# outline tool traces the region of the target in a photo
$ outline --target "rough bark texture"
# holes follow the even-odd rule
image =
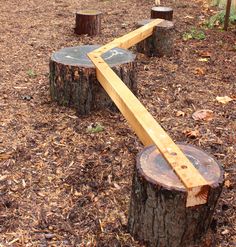
[[[50,94],[52,99],[61,105],[66,106],[75,107],[79,115],[87,114],[94,110],[103,109],[108,106],[112,111],[116,109],[115,105],[97,80],[95,68],[91,61],[87,58],[86,53],[98,48],[100,46],[83,46],[79,47],[75,47],[65,48],[57,52],[51,57],[50,64]],[[135,57],[131,52],[121,49],[114,49],[103,55],[105,60],[122,80],[131,90],[135,94],[137,90],[136,77],[136,62],[134,61]],[[78,55],[82,52],[82,56]]]
[[[177,177],[157,151],[154,146],[145,148],[142,153],[138,156],[133,178],[132,190],[128,226],[129,232],[133,235],[135,239],[143,241],[150,247],[189,247],[195,244],[199,244],[206,233],[211,222],[214,209],[223,187],[223,172],[219,165],[207,154],[202,151],[191,146],[182,144],[180,147],[200,172],[211,184],[208,200],[207,204],[186,208],[186,198],[187,194],[185,189]]]
[[[80,35],[82,34],[86,34],[90,36],[99,35],[101,32],[101,12],[94,10],[83,10],[85,11],[80,11],[76,13],[76,20],[75,27],[74,29],[75,33]]]
[[[154,28],[153,35],[137,44],[137,51],[144,54],[148,56],[156,56],[160,57],[165,56],[172,56],[173,52],[174,32],[174,26],[173,22],[168,21],[164,21]],[[151,21],[151,19],[149,19],[138,22],[137,26],[140,27],[145,25]]]
[[[172,21],[173,17],[173,9],[169,7],[157,6],[159,7],[153,7],[151,10],[151,19],[156,19],[158,18],[167,20]]]

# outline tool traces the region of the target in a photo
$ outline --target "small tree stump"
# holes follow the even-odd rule
[[[82,34],[86,34],[90,36],[99,35],[101,32],[101,14],[103,13],[96,10],[83,10],[76,13],[76,20],[75,27],[74,29],[75,33],[80,35]]]
[[[187,193],[185,188],[177,176],[157,150],[155,146],[150,146],[144,149],[137,158],[133,180],[130,208],[129,215],[128,226],[129,232],[133,235],[135,239],[145,241],[149,247],[189,247],[193,244],[198,244],[206,233],[211,222],[214,209],[223,187],[223,171],[220,165],[210,156],[201,150],[193,146],[189,145],[179,144],[181,149],[206,180],[210,182],[211,186],[207,204],[186,208],[186,203]]]
[[[107,107],[111,109],[116,109],[115,105],[97,80],[95,67],[91,61],[87,56],[87,53],[91,52],[99,47],[98,45],[83,45],[85,46],[73,47],[69,47],[59,50],[52,55],[50,62],[50,94],[52,99],[61,105],[75,107],[80,115],[88,114],[93,110],[103,109]],[[115,48],[102,55],[103,58],[116,73],[131,90],[135,94],[137,90],[135,67],[136,69],[135,55],[131,52],[123,49]]]
[[[172,56],[173,52],[174,32],[174,26],[173,22],[167,21],[163,21],[154,28],[153,35],[144,40],[137,44],[137,51],[144,54],[148,56],[155,56],[159,57],[166,56]],[[146,19],[148,20],[143,20],[138,22],[136,26],[141,27],[152,21],[152,19]]]
[[[158,6],[156,7],[152,7],[151,12],[151,19],[156,19],[158,18],[167,20],[172,21],[173,17],[173,9],[170,7]]]

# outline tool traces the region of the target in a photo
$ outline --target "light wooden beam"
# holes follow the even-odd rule
[[[159,19],[152,22],[152,24],[138,29],[120,38],[116,39],[112,42],[106,45],[101,47],[93,52],[87,54],[96,67],[96,72],[97,78],[100,83],[129,123],[137,135],[145,146],[155,144],[157,148],[169,164],[173,169],[184,185],[188,193],[186,205],[187,207],[207,203],[209,184],[192,164],[164,130],[156,121],[141,103],[133,94],[129,89],[102,58],[101,55],[108,50],[116,47],[127,48],[146,38],[152,34],[154,26],[161,22]]]
[[[93,51],[92,53],[100,56],[104,53],[113,48],[117,47],[127,49],[131,47],[136,44],[152,35],[154,27],[164,21],[163,19],[156,19],[151,22],[127,34],[119,38],[114,39],[113,41]]]

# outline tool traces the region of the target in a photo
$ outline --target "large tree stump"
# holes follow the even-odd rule
[[[179,146],[202,175],[211,185],[207,204],[200,205],[186,208],[187,191],[177,176],[157,150],[155,146],[149,146],[142,151],[137,158],[133,180],[129,217],[128,226],[129,232],[133,235],[135,239],[145,241],[149,247],[189,247],[193,244],[198,244],[206,233],[211,222],[214,209],[223,187],[223,171],[220,165],[210,156],[201,150],[193,146],[181,144]],[[204,196],[204,192],[203,194],[198,196]]]
[[[144,54],[148,56],[155,56],[159,57],[166,56],[172,56],[173,52],[174,32],[174,26],[173,22],[167,21],[163,21],[155,27],[152,36],[144,40],[137,44],[137,51]],[[154,19],[148,19],[146,20],[142,20],[137,23],[137,27],[141,27],[152,21]]]
[[[75,107],[80,115],[88,114],[91,111],[101,109],[108,107],[111,109],[116,109],[115,105],[97,80],[95,67],[91,61],[87,56],[87,53],[91,52],[99,47],[98,45],[83,45],[85,46],[73,47],[68,47],[55,52],[52,56],[50,62],[50,94],[52,99],[61,105]],[[137,90],[135,67],[136,69],[135,55],[131,52],[123,49],[115,48],[102,55],[103,58],[116,73],[131,90],[135,95]]]
[[[173,17],[173,9],[170,7],[158,6],[156,7],[152,7],[151,12],[151,19],[156,19],[158,18],[167,20],[172,21]]]
[[[96,10],[82,10],[76,13],[76,20],[75,27],[74,29],[75,33],[80,35],[82,34],[86,34],[90,36],[99,35],[101,32],[101,14],[103,13]]]

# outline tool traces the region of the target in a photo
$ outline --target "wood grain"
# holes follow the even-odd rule
[[[169,136],[134,95],[132,93],[121,80],[101,57],[101,55],[111,47],[117,46],[118,47],[127,48],[148,37],[152,34],[153,28],[161,22],[161,20],[157,19],[144,26],[120,38],[116,39],[112,42],[88,54],[87,55],[95,65],[97,78],[100,83],[129,123],[137,135],[145,146],[154,144],[181,180],[188,191],[188,195],[186,205],[188,207],[206,203],[209,187],[208,183],[191,163]],[[201,195],[204,191],[204,196]]]

